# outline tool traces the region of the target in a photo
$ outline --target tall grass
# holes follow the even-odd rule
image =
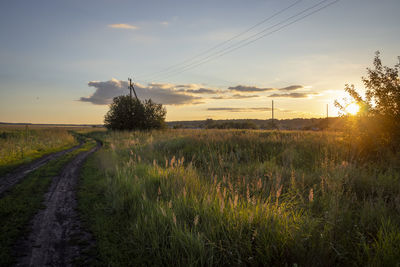
[[[19,164],[30,161],[43,155],[70,147],[78,143],[77,142],[71,133],[67,129],[61,128],[44,128],[30,129],[29,127],[21,128],[15,128],[5,127],[0,129],[0,174]]]
[[[100,257],[104,265],[259,265],[346,265],[355,264],[392,265],[399,264],[400,254],[400,175],[396,165],[371,162],[367,164],[358,163],[350,144],[344,142],[340,134],[332,133],[248,131],[224,131],[181,130],[175,131],[144,133],[113,132],[102,136],[108,148],[100,153],[86,165],[80,192],[81,208],[87,221],[98,240]]]

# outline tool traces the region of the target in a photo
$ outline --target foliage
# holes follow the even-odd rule
[[[394,266],[399,265],[400,207],[400,176],[397,164],[390,164],[391,160],[385,159],[381,162],[369,162],[363,165],[353,161],[354,155],[340,133],[326,132],[301,132],[238,130],[172,130],[163,132],[110,132],[95,135],[104,140],[105,148],[100,151],[84,166],[79,193],[80,210],[98,243],[99,257],[103,266],[202,266],[206,265],[241,266],[348,266],[379,265]]]
[[[129,96],[118,96],[113,99],[113,103],[110,105],[110,109],[105,116],[105,125],[108,129],[117,130],[140,130],[159,129],[165,127],[165,123],[166,109],[160,104],[156,104],[150,99],[143,102],[137,99],[133,99]]]
[[[349,126],[352,133],[351,139],[358,139],[359,146],[363,152],[379,152],[380,150],[389,148],[394,152],[399,151],[400,143],[400,78],[399,74],[400,66],[400,62],[392,68],[383,66],[380,57],[380,53],[377,51],[374,61],[374,69],[367,68],[367,77],[361,77],[366,90],[364,98],[358,93],[353,85],[346,85],[345,90],[352,98],[352,102],[357,103],[360,107],[360,113],[355,117],[348,116]],[[346,106],[341,104],[335,100],[335,104],[346,116]]]

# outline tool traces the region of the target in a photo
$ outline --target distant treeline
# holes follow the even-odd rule
[[[207,119],[205,122],[205,127],[203,128],[212,129],[258,129],[259,127],[252,121],[235,121],[221,122],[217,122],[211,119]]]
[[[216,120],[210,119],[198,121],[183,121],[167,122],[168,126],[176,129],[180,128],[199,129],[199,128],[206,129],[266,129],[270,130],[274,129],[285,130],[324,130],[328,129],[333,130],[342,130],[344,126],[344,122],[343,118],[335,117],[330,118],[316,118],[306,119],[300,118],[296,119],[270,120],[247,119],[225,120]]]

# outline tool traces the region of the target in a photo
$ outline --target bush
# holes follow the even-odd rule
[[[113,99],[113,103],[110,104],[110,109],[105,116],[105,125],[108,129],[115,130],[141,130],[160,129],[165,127],[165,123],[166,109],[160,104],[155,103],[150,99],[143,102],[137,99],[133,99],[129,96],[118,96]]]
[[[346,85],[345,90],[351,97],[351,102],[356,104],[361,108],[356,116],[346,115],[346,105],[340,104],[337,100],[334,105],[341,110],[343,116],[347,117],[349,134],[353,143],[358,143],[359,147],[363,153],[369,154],[389,150],[395,153],[399,152],[400,144],[400,80],[399,76],[400,62],[392,68],[383,66],[380,57],[380,53],[376,52],[373,69],[367,68],[367,77],[361,77],[366,90],[364,98],[358,93],[353,85]]]

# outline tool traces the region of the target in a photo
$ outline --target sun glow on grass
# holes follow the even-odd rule
[[[356,115],[359,111],[360,110],[360,106],[359,105],[355,103],[352,103],[348,105],[345,109],[347,113],[348,114],[352,115]]]

